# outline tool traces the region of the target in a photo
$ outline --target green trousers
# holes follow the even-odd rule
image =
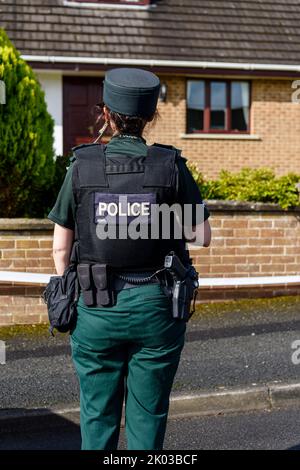
[[[118,293],[116,305],[110,308],[89,308],[85,306],[81,296],[78,303],[78,316],[76,325],[71,334],[72,356],[80,384],[80,419],[83,450],[117,450],[123,402],[125,398],[125,428],[128,450],[162,450],[169,407],[169,398],[175,374],[177,370],[184,342],[186,323],[172,318],[170,303],[158,283],[143,286],[124,290]]]

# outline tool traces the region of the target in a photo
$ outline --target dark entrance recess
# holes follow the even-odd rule
[[[74,146],[84,143],[90,143],[97,138],[98,132],[103,125],[103,119],[99,120],[99,109],[96,105],[102,102],[102,83],[103,79],[100,77],[73,77],[65,76],[63,82],[63,130],[64,154],[68,154]]]

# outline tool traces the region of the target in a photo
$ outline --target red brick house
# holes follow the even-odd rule
[[[0,0],[0,26],[5,28],[13,42],[36,71],[45,90],[49,109],[55,120],[55,143],[57,155],[69,151],[74,144],[90,140],[95,133],[94,105],[101,100],[103,75],[108,68],[122,66],[136,66],[150,69],[159,75],[164,86],[159,105],[161,119],[155,128],[148,133],[148,140],[177,145],[188,158],[198,162],[201,169],[209,177],[215,177],[222,168],[234,171],[246,166],[257,167],[266,166],[274,168],[279,175],[292,171],[300,172],[300,105],[292,101],[296,79],[300,79],[300,48],[299,43],[300,1],[294,0],[285,3],[280,0],[237,0],[228,2],[224,0],[44,0]]]

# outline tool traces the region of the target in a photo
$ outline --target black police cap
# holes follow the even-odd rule
[[[160,90],[160,80],[156,75],[146,70],[133,68],[117,68],[108,71],[105,76],[103,92],[103,102],[107,105],[110,110],[126,115],[150,118],[154,113],[156,109]]]

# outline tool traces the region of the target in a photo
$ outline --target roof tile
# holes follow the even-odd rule
[[[300,64],[300,2],[295,0],[158,0],[156,8],[149,10],[129,10],[93,8],[84,8],[65,6],[63,0],[27,0],[25,6],[23,0],[0,0],[1,26],[5,27],[10,37],[23,54],[103,57],[139,59],[193,60],[272,63]]]

